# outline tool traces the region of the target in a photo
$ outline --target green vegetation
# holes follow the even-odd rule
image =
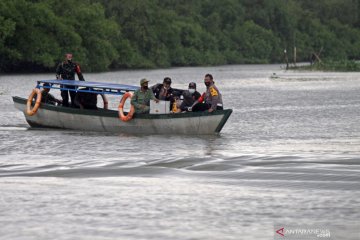
[[[325,61],[338,60],[358,59],[360,55],[360,2],[356,0],[200,0],[94,0],[1,0],[0,5],[0,72],[19,71],[53,71],[57,63],[62,60],[64,52],[72,52],[85,71],[101,71],[124,68],[148,68],[178,66],[214,65],[223,64],[284,62],[284,49],[287,49],[289,60],[293,59],[293,46],[297,48],[296,61],[308,61],[312,53],[321,53],[321,59]]]

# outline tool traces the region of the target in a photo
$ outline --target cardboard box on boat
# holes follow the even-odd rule
[[[165,114],[170,113],[170,101],[160,101],[157,103],[153,100],[151,100],[150,103],[150,114]]]

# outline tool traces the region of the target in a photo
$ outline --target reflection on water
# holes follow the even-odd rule
[[[190,81],[196,81],[200,92],[206,90],[201,81],[206,73],[212,73],[222,94],[225,106],[234,109],[233,113],[219,136],[130,135],[46,129],[29,129],[24,116],[13,107],[11,95],[28,96],[37,79],[53,79],[53,74],[0,76],[0,184],[2,198],[0,235],[7,239],[49,239],[56,235],[58,239],[272,239],[274,224],[294,225],[313,224],[331,225],[333,236],[341,232],[344,226],[357,226],[360,215],[359,207],[360,171],[360,133],[359,100],[360,82],[358,73],[286,72],[275,65],[241,65],[197,68],[180,68],[157,70],[124,71],[85,75],[86,80],[135,84],[143,77],[150,79],[152,84],[162,81],[164,76],[171,76],[175,88],[185,88]],[[346,239],[359,239],[359,228],[349,227]],[[111,97],[110,107],[116,108],[119,100],[115,97]],[[275,72],[278,78],[269,78]],[[59,93],[52,91],[54,95],[60,98]]]

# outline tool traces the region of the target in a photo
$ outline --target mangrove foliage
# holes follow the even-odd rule
[[[57,63],[62,60],[64,53],[72,52],[76,61],[80,63],[84,71],[104,71],[113,69],[136,68],[145,68],[252,63],[267,63],[284,62],[286,48],[289,61],[294,61],[296,48],[296,61],[309,61],[313,53],[320,54],[323,60],[341,60],[358,59],[360,55],[360,0],[196,0],[46,0],[1,0],[0,5],[0,72],[23,71],[53,71]]]

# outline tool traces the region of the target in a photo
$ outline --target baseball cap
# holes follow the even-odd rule
[[[172,82],[170,77],[165,77],[163,81],[164,83],[171,84]]]
[[[142,84],[146,83],[150,81],[145,78],[144,78],[140,80],[140,85],[144,85]]]

